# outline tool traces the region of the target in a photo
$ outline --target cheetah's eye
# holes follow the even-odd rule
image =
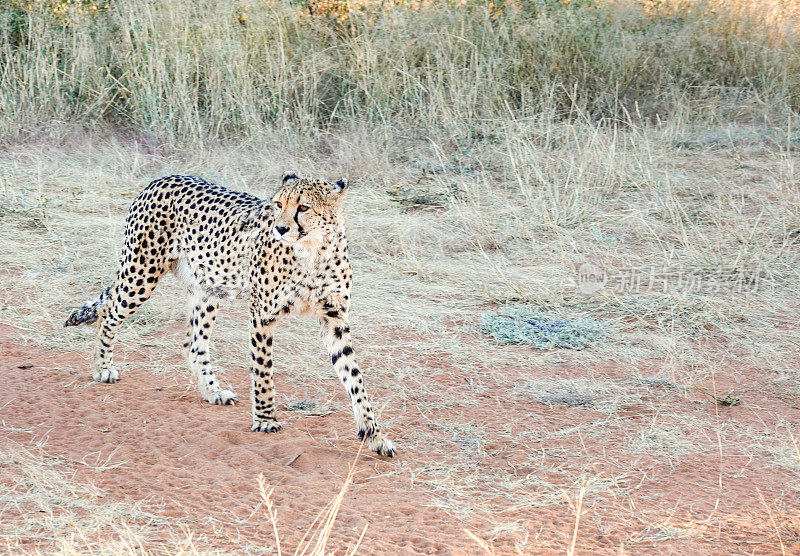
[[[282,204],[280,201],[275,201],[275,204],[279,209],[282,208],[283,205]]]
[[[299,205],[298,208],[298,212],[304,212],[308,211],[310,207],[305,205]]]

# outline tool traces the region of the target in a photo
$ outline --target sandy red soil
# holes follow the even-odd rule
[[[143,509],[190,528],[200,549],[227,552],[246,546],[267,547],[274,544],[271,526],[260,504],[256,478],[261,473],[273,487],[284,551],[292,551],[315,517],[336,494],[358,449],[348,410],[317,417],[282,411],[283,431],[268,436],[249,432],[249,402],[220,408],[202,403],[184,376],[154,375],[135,369],[136,350],[127,350],[127,371],[116,385],[92,383],[87,364],[89,354],[43,350],[21,343],[13,327],[0,326],[0,376],[6,388],[0,446],[41,447],[52,456],[76,463],[84,460],[124,462],[120,467],[103,470],[76,464],[72,480],[93,484],[109,494],[107,500],[142,504]],[[493,428],[507,427],[510,414],[521,430],[529,419],[546,420],[554,430],[597,418],[596,411],[532,404],[522,408],[503,404],[495,395],[478,394],[478,405],[453,409],[453,418],[485,422],[489,439],[479,457],[479,465],[511,466],[516,476],[553,472],[531,467],[526,451],[567,447],[564,465],[579,461],[590,473],[629,477],[625,486],[632,494],[586,495],[577,541],[578,553],[651,553],[658,554],[781,553],[800,553],[800,519],[796,494],[785,486],[798,478],[789,471],[748,459],[709,430],[710,449],[680,458],[671,466],[646,454],[634,457],[622,451],[613,433],[603,445],[583,441],[578,435],[519,446],[490,441]],[[432,493],[417,484],[407,470],[422,462],[448,464],[448,452],[458,448],[431,428],[431,448],[425,452],[404,449],[407,431],[427,426],[410,403],[408,408],[392,407],[395,425],[390,433],[400,452],[393,461],[363,454],[333,531],[330,546],[342,554],[368,523],[361,553],[473,554],[481,551],[463,529],[482,533],[503,522],[520,524],[516,531],[496,534],[490,542],[497,553],[513,553],[527,530],[527,551],[563,554],[570,542],[575,521],[574,500],[539,508],[518,505],[491,516],[476,515],[465,521],[432,506]],[[717,418],[727,426],[758,421],[768,429],[780,420],[800,423],[800,409],[770,398],[768,392],[752,391],[748,405],[724,409]],[[424,362],[446,392],[465,388],[465,380],[434,359]],[[655,522],[690,532],[680,538],[646,538]],[[621,412],[631,422],[652,418],[652,410],[634,403]],[[157,551],[171,533],[154,528],[147,532],[145,548]],[[48,545],[22,538],[16,546],[20,549],[48,549]],[[688,411],[705,403],[701,398],[676,401]],[[233,384],[246,399],[246,375]],[[291,388],[284,377],[277,375],[276,388]],[[4,520],[31,518],[6,511]],[[376,397],[390,385],[375,384]],[[624,368],[604,372],[625,375]]]

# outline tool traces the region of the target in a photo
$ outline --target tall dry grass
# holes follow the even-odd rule
[[[109,123],[145,131],[160,139],[202,140],[256,134],[269,128],[311,129],[362,123],[449,131],[456,125],[488,139],[496,122],[541,116],[636,119],[681,117],[722,119],[776,117],[783,122],[787,111],[800,110],[800,33],[798,9],[791,0],[754,1],[590,0],[563,2],[555,0],[495,1],[370,2],[329,15],[313,15],[308,3],[276,0],[239,2],[217,0],[145,2],[138,0],[2,0],[0,15],[0,126],[6,139],[54,122]]]

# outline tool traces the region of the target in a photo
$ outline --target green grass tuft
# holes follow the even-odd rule
[[[481,323],[483,331],[490,334],[499,342],[507,344],[529,344],[539,349],[550,349],[563,348],[580,350],[599,337],[606,328],[606,324],[598,320],[580,317],[570,318],[562,318],[543,316],[538,312],[530,309],[508,309],[498,314],[486,314],[482,316]]]

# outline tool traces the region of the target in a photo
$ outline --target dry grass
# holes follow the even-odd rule
[[[748,404],[746,369],[760,369],[784,399],[796,399],[796,348],[787,310],[798,296],[793,232],[797,223],[793,151],[754,142],[743,145],[732,160],[727,149],[675,147],[675,136],[694,137],[691,128],[607,130],[584,123],[591,140],[538,151],[519,151],[514,159],[481,144],[474,156],[492,163],[492,169],[423,175],[396,154],[413,148],[407,142],[382,140],[371,133],[310,136],[303,150],[288,151],[277,134],[266,149],[275,156],[257,158],[265,143],[222,144],[207,150],[175,151],[168,156],[147,154],[125,140],[74,133],[69,144],[8,146],[0,170],[3,215],[0,226],[4,238],[1,321],[14,327],[22,342],[83,353],[89,366],[93,333],[89,329],[65,336],[60,327],[67,310],[94,294],[112,277],[126,205],[147,179],[176,171],[199,174],[265,196],[283,168],[306,168],[309,173],[356,178],[346,209],[356,273],[353,330],[372,384],[404,384],[380,394],[387,429],[404,426],[404,450],[430,452],[430,434],[443,441],[426,459],[401,462],[396,473],[430,492],[430,504],[460,517],[492,516],[492,527],[474,531],[480,538],[529,537],[519,549],[538,546],[531,531],[503,519],[509,512],[563,504],[565,491],[575,500],[587,471],[596,479],[583,500],[590,508],[605,496],[625,497],[638,482],[629,478],[645,453],[672,471],[685,459],[715,446],[713,418],[681,409],[717,376],[735,384]],[[653,265],[708,269],[715,260],[731,268],[741,261],[754,265],[748,253],[756,253],[770,273],[754,292],[662,291],[602,291],[589,297],[576,292],[576,264],[589,259],[614,268]],[[582,315],[611,322],[611,333],[578,355],[493,344],[480,330],[479,316],[496,302],[531,305],[550,315]],[[138,365],[188,383],[180,357],[183,322],[182,292],[176,282],[168,279],[121,333],[121,351],[141,345]],[[291,319],[277,331],[276,370],[298,383],[299,391],[281,393],[286,404],[309,398],[326,411],[341,408],[329,386],[329,371],[312,322]],[[244,302],[235,302],[222,311],[213,346],[218,369],[241,374],[246,364],[247,322]],[[774,430],[767,437],[748,426],[722,431],[741,453],[796,471],[786,433]],[[514,421],[466,394],[461,384],[477,396],[499,396],[521,417],[541,408],[572,412],[576,426],[553,431],[546,420],[531,419],[522,435]],[[437,209],[408,208],[394,200],[393,188],[416,187],[420,177],[429,189],[440,192],[455,185],[462,193]],[[568,447],[580,436],[587,445],[620,446],[619,470],[596,472],[579,458],[572,463]],[[581,203],[584,220],[553,221],[554,190]],[[521,189],[513,168],[534,168],[559,186]],[[531,470],[520,475],[496,456],[498,442],[517,447],[529,455],[515,465]],[[632,543],[678,539],[670,525],[632,536]],[[736,345],[736,365],[727,365],[710,345]],[[623,412],[632,405],[656,416],[633,426]],[[651,180],[625,186],[602,175],[631,180],[644,167]],[[412,410],[420,425],[408,428],[393,414]],[[453,382],[426,379],[432,367],[454,378]],[[580,179],[569,177],[575,166],[593,169]],[[565,127],[552,122],[546,132],[556,136]],[[431,142],[415,145],[422,157]],[[331,144],[330,156],[316,147]]]
[[[798,109],[800,56],[796,50],[798,9],[790,0],[688,2],[645,0],[568,2],[538,1],[387,3],[367,0],[343,18],[312,16],[303,5],[272,0],[244,3],[210,0],[149,3],[136,0],[4,0],[0,19],[0,50],[4,57],[0,107],[5,137],[23,136],[52,122],[77,121],[91,125],[123,125],[158,145],[188,139],[200,143],[222,137],[258,136],[277,127],[310,130],[364,123],[374,126],[411,125],[411,129],[461,134],[462,151],[469,151],[471,138],[495,139],[502,128],[540,117],[626,121],[688,116],[716,122],[783,115],[786,109]],[[454,168],[467,173],[480,162],[446,159],[422,162],[430,168]],[[582,217],[580,207],[556,206],[549,217],[566,222]],[[561,138],[539,133],[531,137],[536,145],[554,146]],[[519,172],[537,172],[521,164]]]
[[[2,150],[0,154],[0,320],[29,345],[80,352],[90,361],[92,331],[65,334],[60,326],[69,309],[95,294],[113,277],[127,205],[147,180],[171,173],[191,173],[263,196],[272,193],[283,170],[354,180],[345,210],[356,273],[352,326],[370,382],[378,387],[387,429],[404,430],[402,449],[418,456],[400,461],[395,474],[427,491],[430,505],[464,519],[481,516],[491,525],[469,531],[489,548],[498,538],[522,551],[555,546],[580,552],[585,527],[619,527],[603,521],[608,503],[631,524],[624,534],[626,544],[725,539],[716,513],[707,528],[670,520],[669,508],[639,511],[633,501],[652,479],[664,481],[702,456],[719,453],[720,484],[741,480],[730,467],[745,459],[789,477],[780,505],[798,494],[797,420],[772,413],[799,406],[797,324],[800,214],[797,116],[800,64],[792,3],[702,3],[664,2],[504,3],[500,15],[476,4],[354,13],[344,19],[314,18],[288,5],[259,1],[248,8],[244,24],[237,3],[120,2],[94,16],[73,5],[64,17],[16,6],[0,14]],[[499,306],[528,306],[551,316],[586,316],[610,323],[609,334],[579,354],[497,345],[480,332],[479,316]],[[122,331],[120,346],[142,346],[136,365],[181,378],[182,291],[168,279]],[[341,407],[326,384],[330,374],[312,322],[291,320],[277,330],[276,373],[292,378],[301,393],[285,393],[284,404],[311,398],[323,412]],[[245,372],[247,333],[244,302],[224,306],[214,337],[214,361],[222,371]],[[519,514],[572,503],[567,535],[555,541]],[[610,283],[591,296],[580,293],[576,268],[588,260],[608,270]],[[745,412],[727,414],[707,395],[730,391],[742,398]],[[633,269],[671,275],[649,285],[620,281]],[[43,542],[57,548],[70,532],[55,519]],[[24,522],[3,536],[36,537]],[[101,510],[138,519],[145,514],[115,506]],[[68,509],[88,494],[60,493]],[[125,552],[123,533],[107,550]],[[48,459],[38,468],[63,467]]]
[[[128,142],[75,134],[71,144],[8,146],[0,170],[0,190],[4,212],[0,225],[4,238],[2,288],[6,292],[0,320],[15,327],[21,339],[35,345],[73,349],[90,359],[92,334],[89,329],[65,336],[59,326],[70,307],[90,297],[112,278],[126,205],[147,179],[177,171],[199,174],[265,196],[283,168],[307,168],[309,173],[348,174],[356,180],[346,210],[357,273],[353,328],[375,381],[400,381],[409,389],[388,395],[387,406],[469,407],[475,403],[422,378],[422,357],[446,368],[471,370],[465,375],[475,393],[507,388],[527,404],[562,391],[589,395],[588,405],[605,413],[652,389],[600,371],[583,375],[584,365],[631,367],[643,376],[665,376],[682,388],[654,396],[682,396],[682,389],[707,380],[715,372],[736,380],[736,368],[724,369],[714,355],[697,348],[705,342],[733,342],[742,368],[761,368],[784,392],[796,391],[795,346],[784,323],[797,290],[793,233],[798,222],[792,152],[778,148],[729,158],[727,150],[670,147],[675,130],[650,129],[610,132],[584,124],[592,132],[591,141],[528,154],[514,161],[488,149],[478,155],[500,168],[463,174],[447,173],[425,178],[433,189],[456,185],[463,194],[437,210],[408,210],[392,200],[392,188],[415,183],[414,170],[395,160],[397,150],[411,147],[364,134],[312,137],[303,151],[287,151],[278,136],[266,150],[277,154],[253,164],[264,146],[246,142],[162,156],[147,154]],[[770,272],[754,292],[660,291],[602,291],[589,297],[576,292],[576,264],[590,259],[615,268],[654,265],[697,269],[718,260],[729,268],[742,261],[753,266],[754,253]],[[532,354],[529,350],[492,344],[481,332],[478,318],[492,302],[532,305],[552,315],[583,315],[612,322],[613,332],[565,366],[559,353]],[[183,372],[180,357],[183,306],[181,289],[168,279],[122,332],[121,345],[141,345],[153,372]],[[312,322],[292,321],[278,331],[277,344],[294,348],[276,350],[276,368],[293,372],[322,406],[334,406],[320,380],[329,374]],[[512,169],[523,165],[555,178],[568,175],[577,158],[596,169],[578,181],[561,181],[557,189],[565,194],[591,185],[595,202],[573,193],[592,213],[588,220],[567,225],[550,220],[551,191],[539,186],[521,192]],[[223,312],[213,341],[220,369],[244,368],[247,335],[244,303],[237,302]],[[634,175],[636,167],[646,167],[654,181],[625,187],[611,181],[598,184],[593,175]],[[548,368],[556,375],[526,382],[502,369]],[[684,215],[687,205],[711,217],[699,219]],[[318,143],[333,144],[331,156],[317,154]],[[717,186],[722,180],[735,185],[725,191]],[[418,444],[413,430],[408,441]],[[392,308],[376,313],[371,307]]]
[[[363,440],[358,451],[337,494],[329,504],[321,510],[297,545],[293,556],[324,556],[329,553],[328,546],[331,532],[336,522],[338,514],[356,471],[356,466],[363,449]],[[270,488],[266,485],[263,475],[259,475],[258,479],[259,493],[264,504],[272,526],[278,556],[282,555],[278,525],[278,513],[271,498],[274,488]],[[367,523],[352,548],[347,551],[348,556],[353,556],[359,548],[369,524]]]
[[[133,505],[104,500],[107,494],[91,485],[74,479],[74,463],[51,457],[41,450],[33,452],[18,446],[4,447],[0,453],[0,483],[2,490],[0,497],[0,537],[5,551],[10,554],[44,549],[66,554],[90,553],[99,554],[119,554],[135,552],[143,542],[147,542],[152,530],[174,535],[174,540],[163,547],[176,554],[196,552],[181,539],[181,531],[170,522],[141,507],[150,506],[150,511],[158,509],[147,503]]]
[[[103,501],[108,494],[90,484],[74,478],[74,463],[51,457],[41,450],[34,453],[21,447],[0,450],[0,484],[3,490],[0,500],[0,540],[6,553],[54,553],[66,555],[87,554],[111,555],[122,554],[169,554],[177,556],[202,554],[216,552],[213,547],[198,543],[195,533],[185,526],[142,510],[140,506],[154,506],[147,501],[134,505]],[[331,531],[356,469],[356,464],[361,453],[360,448],[337,496],[324,508],[300,542],[294,554],[322,556],[329,553],[327,547]],[[275,549],[280,556],[281,550],[277,526],[277,511],[271,499],[273,489],[266,488],[263,475],[258,477],[258,487],[275,536]],[[366,527],[348,552],[351,556],[359,549]],[[166,535],[172,538],[168,541],[152,542],[153,533],[161,539]],[[99,471],[107,469],[95,466]]]

